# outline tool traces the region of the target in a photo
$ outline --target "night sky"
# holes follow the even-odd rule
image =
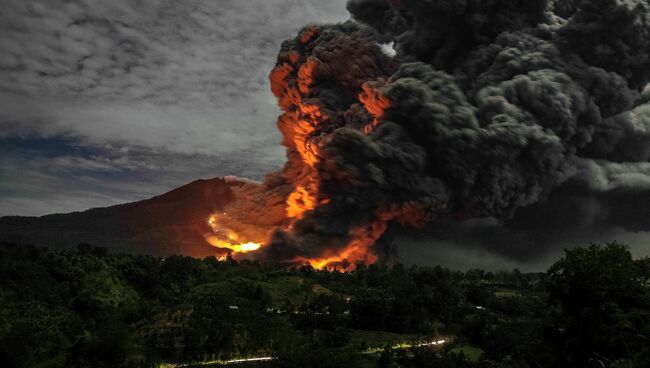
[[[39,215],[74,211],[148,198],[196,179],[232,175],[261,179],[264,173],[279,168],[285,158],[275,123],[279,113],[269,87],[268,76],[282,42],[307,23],[341,21],[348,18],[344,0],[274,0],[256,1],[226,0],[168,1],[144,0],[99,2],[95,1],[37,1],[5,0],[0,11],[0,197],[0,215]]]

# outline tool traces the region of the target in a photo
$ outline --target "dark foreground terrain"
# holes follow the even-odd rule
[[[597,245],[567,251],[546,273],[526,274],[516,271],[491,273],[478,270],[457,273],[441,267],[421,268],[359,266],[355,272],[318,271],[308,266],[291,269],[272,268],[252,262],[221,261],[175,256],[164,258],[140,255],[107,253],[106,249],[80,244],[73,250],[51,250],[7,243],[0,245],[0,367],[151,367],[202,366],[284,367],[650,367],[650,260],[633,260],[627,248],[619,244]],[[265,358],[271,360],[237,363],[232,359]]]

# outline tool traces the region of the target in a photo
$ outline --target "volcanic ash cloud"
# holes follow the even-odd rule
[[[582,1],[500,0],[425,1],[407,0],[351,0],[347,6],[355,20],[340,24],[308,26],[283,44],[271,76],[272,89],[283,112],[277,121],[287,149],[287,163],[281,172],[270,175],[259,193],[273,197],[273,208],[284,208],[261,252],[265,257],[287,261],[310,261],[318,266],[384,260],[393,253],[378,240],[393,222],[420,227],[443,216],[461,221],[474,218],[494,218],[505,224],[513,220],[521,209],[555,203],[567,192],[566,187],[579,188],[582,195],[603,204],[589,207],[603,212],[593,218],[604,222],[611,213],[605,210],[617,197],[635,203],[634,197],[649,198],[650,107],[645,89],[650,75],[650,5],[647,0],[586,0]],[[635,229],[647,229],[648,224],[629,214]],[[627,213],[617,205],[619,223],[625,228]],[[396,55],[384,51],[391,41]],[[639,208],[631,202],[630,209],[637,216]]]

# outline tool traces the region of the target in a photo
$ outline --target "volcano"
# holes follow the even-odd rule
[[[197,180],[158,196],[146,200],[102,208],[96,208],[81,212],[48,215],[40,217],[29,217],[9,216],[0,218],[0,241],[15,242],[55,248],[68,248],[84,243],[108,248],[112,250],[163,256],[178,254],[196,257],[215,256],[215,248],[205,241],[203,234],[211,230],[206,220],[212,213],[220,211],[234,198],[233,189],[244,186],[250,182],[240,179],[219,177],[205,180]]]
[[[548,226],[537,214],[547,214],[562,226],[579,223],[578,232],[588,235],[608,224],[629,231],[650,231],[645,204],[650,193],[650,5],[647,1],[585,0],[580,2],[530,1],[426,1],[351,0],[347,4],[353,18],[341,24],[308,25],[282,44],[268,81],[281,113],[276,122],[287,154],[283,169],[266,175],[263,183],[226,179],[199,181],[147,201],[79,213],[38,218],[5,218],[0,224],[3,238],[52,246],[87,242],[95,245],[156,254],[210,255],[219,252],[255,253],[255,259],[292,263],[308,262],[320,269],[333,264],[389,263],[393,252],[383,239],[392,225],[420,229],[448,216],[460,222],[486,219],[514,227],[514,235],[529,234],[530,246],[560,226]],[[501,236],[492,238],[503,249]]]

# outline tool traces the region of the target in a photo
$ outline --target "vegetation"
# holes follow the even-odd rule
[[[0,244],[0,367],[143,367],[217,365],[236,358],[269,356],[274,360],[251,364],[256,367],[583,367],[650,367],[650,259],[633,260],[627,247],[616,243],[571,249],[545,273],[451,271],[442,267],[406,268],[400,264],[390,268],[359,265],[355,272],[318,271],[308,266],[286,269],[245,261],[218,261],[213,258],[198,259],[176,256],[165,258],[113,253],[81,243],[75,251],[57,251],[12,244]]]

